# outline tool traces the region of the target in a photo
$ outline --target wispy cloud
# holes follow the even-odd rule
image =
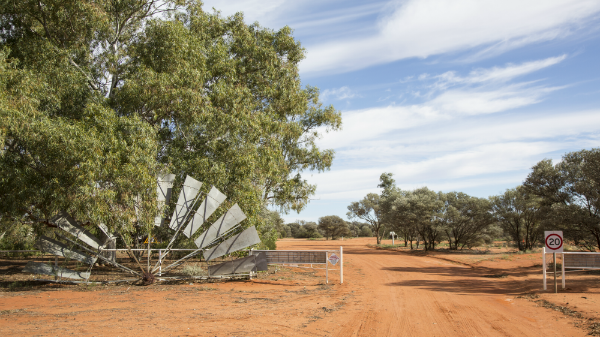
[[[384,17],[377,22],[377,31],[372,36],[332,40],[320,44],[308,46],[308,58],[300,65],[303,73],[336,73],[355,70],[375,65],[413,57],[422,57],[476,48],[484,48],[475,51],[481,57],[485,54],[502,52],[536,42],[549,40],[567,36],[572,32],[595,21],[594,15],[600,12],[600,2],[596,0],[548,0],[544,1],[532,0],[456,0],[452,1],[436,0],[410,0],[393,2],[394,6],[389,15]]]
[[[343,100],[353,98],[357,95],[347,86],[344,86],[336,89],[327,89],[322,92],[320,96],[320,97],[324,102],[325,100],[333,98],[339,100]]]
[[[424,94],[418,91],[412,93],[426,100],[420,104],[400,105],[393,104],[386,106],[344,112],[344,122],[343,131],[324,135],[321,145],[327,148],[335,148],[376,138],[389,132],[405,130],[432,123],[448,122],[461,117],[496,113],[532,105],[541,102],[547,95],[564,87],[540,85],[535,82],[507,83],[512,79],[550,66],[564,60],[566,55],[540,60],[527,62],[517,65],[510,64],[503,67],[481,68],[471,71],[467,76],[461,76],[452,71],[439,75],[422,74],[418,79],[425,82]],[[340,99],[350,94],[347,86],[339,89],[327,90],[323,93],[325,98],[335,95]]]
[[[418,77],[422,80],[433,78],[437,80],[436,86],[444,88],[450,85],[461,84],[475,84],[495,82],[506,82],[513,79],[548,67],[557,64],[566,59],[567,55],[560,55],[562,56],[552,57],[541,60],[526,62],[517,65],[513,64],[509,64],[504,67],[481,68],[471,71],[468,75],[463,77],[458,75],[453,71],[449,71],[433,77],[428,74],[424,74]]]
[[[365,17],[376,15],[384,10],[388,1],[384,0],[371,1],[367,4],[339,3],[334,1],[312,0],[306,0],[299,2],[279,0],[230,0],[226,1],[204,0],[204,10],[209,10],[214,7],[226,16],[242,12],[247,23],[259,22],[260,26],[278,29],[286,25],[297,31],[301,31],[303,43],[306,38],[317,41],[329,39],[335,39],[345,36],[376,33],[377,29],[376,25],[360,25],[356,22],[364,22]]]
[[[473,70],[464,75],[451,71],[438,75],[423,74],[414,80],[423,84],[429,92],[421,104],[394,105],[344,112],[344,129],[340,132],[326,134],[320,141],[320,147],[336,149],[336,162],[343,167],[311,178],[318,186],[318,197],[323,199],[360,198],[367,192],[376,192],[377,179],[382,172],[394,172],[398,183],[405,188],[423,186],[448,190],[450,187],[513,184],[521,183],[515,177],[523,178],[523,172],[545,155],[570,147],[584,146],[597,143],[600,121],[599,111],[581,111],[568,114],[507,114],[510,110],[533,105],[542,101],[551,93],[566,86],[545,86],[539,81],[510,83],[515,79],[563,62],[568,56],[563,55],[544,59]],[[481,176],[495,174],[496,178],[487,180]],[[565,137],[578,139],[566,141]],[[593,136],[580,136],[587,133]]]
[[[226,1],[208,0],[203,1],[205,11],[209,11],[213,8],[220,11],[224,16],[229,16],[243,11],[246,21],[251,23],[255,21],[260,20],[263,25],[265,24],[265,20],[269,18],[269,16],[276,17],[276,13],[284,11],[286,7],[286,0],[230,0]]]
[[[336,150],[337,161],[341,167],[333,171],[319,174],[308,179],[318,185],[317,199],[359,199],[369,192],[376,192],[379,175],[384,172],[392,172],[401,188],[412,188],[426,185],[431,188],[449,190],[481,185],[519,184],[534,163],[557,152],[563,152],[569,148],[586,148],[597,146],[600,139],[600,110],[589,110],[569,113],[539,114],[532,116],[488,116],[483,120],[456,120],[451,122],[439,121],[406,130],[384,134],[375,139],[340,145]],[[343,168],[345,162],[363,162],[364,166],[356,165],[352,168]]]
[[[457,90],[450,90],[443,93],[425,104],[435,110],[441,113],[451,115],[473,115],[495,113],[509,110],[534,104],[540,102],[544,96],[554,91],[564,88],[565,87],[545,87],[541,86],[531,87],[526,83],[521,83],[503,87],[495,90],[480,90],[482,89],[470,90],[465,89]]]

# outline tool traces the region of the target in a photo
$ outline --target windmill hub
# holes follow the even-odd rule
[[[144,272],[142,279],[142,283],[145,285],[149,285],[153,284],[155,280],[155,276],[152,273]]]

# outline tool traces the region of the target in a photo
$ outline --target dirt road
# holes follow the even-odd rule
[[[500,278],[482,277],[482,270],[475,270],[471,267],[438,259],[367,248],[361,240],[343,241],[344,250],[346,287],[360,289],[358,305],[349,306],[339,320],[342,324],[334,333],[338,336],[587,336],[586,332],[576,328],[560,314],[541,307],[524,299],[515,299],[516,295],[539,288],[541,284],[539,277],[528,282],[518,277],[519,270],[512,271],[514,277]],[[280,245],[281,249],[324,249],[324,243],[296,242]],[[336,241],[330,248],[335,248],[340,242]]]
[[[505,277],[497,278],[494,270],[469,266],[436,258],[370,248],[374,238],[336,241],[281,240],[277,249],[320,249],[344,247],[344,284],[340,285],[337,272],[330,272],[330,285],[324,285],[324,271],[297,268],[265,274],[259,280],[216,283],[199,283],[174,285],[89,287],[34,288],[0,292],[0,336],[58,335],[125,336],[391,336],[587,336],[587,330],[573,326],[573,319],[564,317],[562,313],[537,306],[534,302],[516,296],[541,287],[539,273],[533,274],[531,269],[511,268],[501,271]],[[599,301],[600,297],[596,289],[586,293],[586,301]]]

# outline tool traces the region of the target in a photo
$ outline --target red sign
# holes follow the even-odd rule
[[[334,252],[333,255],[332,253],[328,259],[331,264],[335,265],[340,259]]]

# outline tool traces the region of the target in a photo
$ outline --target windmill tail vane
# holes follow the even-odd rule
[[[137,277],[145,284],[150,284],[158,280],[163,280],[162,275],[181,265],[193,257],[202,254],[206,262],[260,243],[260,239],[254,225],[242,231],[241,222],[247,218],[239,205],[235,204],[227,210],[207,228],[204,224],[226,199],[226,195],[213,186],[208,193],[201,193],[202,182],[196,180],[190,176],[186,176],[173,213],[167,226],[164,211],[170,200],[175,179],[175,174],[165,174],[157,176],[157,207],[160,215],[154,218],[153,226],[166,227],[172,231],[171,239],[154,266],[150,269],[150,245],[155,239],[149,232],[144,243],[148,243],[148,268],[144,270],[135,255],[131,254],[140,268],[141,272],[118,263],[115,258],[106,257],[107,245],[116,242],[117,235],[111,233],[106,225],[98,224],[100,232],[105,238],[104,243],[93,234],[79,224],[67,212],[61,212],[49,221],[56,225],[55,238],[40,236],[36,244],[37,248],[44,252],[90,266],[85,272],[50,265],[40,262],[29,262],[22,271],[33,274],[51,275],[58,279],[66,278],[72,280],[89,281],[92,269],[98,260]],[[266,258],[259,254],[233,261],[209,266],[209,276],[225,276],[266,270]],[[190,238],[194,237],[201,228],[206,228],[194,241],[197,249],[167,266],[161,267],[166,255],[172,250],[180,234]],[[132,253],[128,246],[128,251]]]

